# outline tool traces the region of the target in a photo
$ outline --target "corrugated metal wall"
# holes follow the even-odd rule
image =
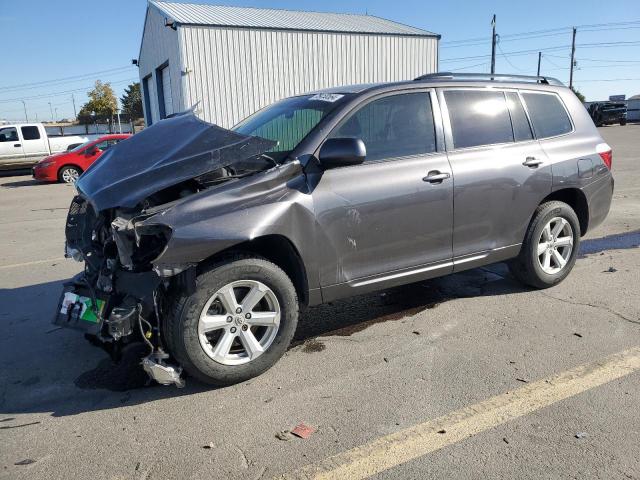
[[[184,88],[181,109],[188,108],[198,103],[198,113],[203,119],[228,128],[259,109],[284,97],[332,86],[372,82],[405,80],[437,70],[438,40],[430,37],[263,30],[184,25],[178,28],[182,66],[187,73],[179,84],[172,79],[174,98],[180,98],[176,91],[176,84]]]
[[[148,8],[139,58],[139,73],[142,86],[142,79],[148,75],[152,75],[149,96],[150,103],[153,114],[153,122],[160,118],[157,89],[157,74],[156,69],[168,61],[170,75],[172,111],[180,111],[184,109],[182,100],[180,84],[181,80],[181,71],[178,36],[178,32],[164,25],[164,17],[154,8]],[[148,122],[149,116],[143,101],[143,105],[145,112],[145,118]]]

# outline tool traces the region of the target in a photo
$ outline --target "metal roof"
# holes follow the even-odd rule
[[[434,33],[371,15],[314,12],[276,9],[250,8],[216,5],[151,1],[148,3],[154,6],[168,18],[180,24],[220,26],[230,27],[335,32],[398,35],[441,37]]]

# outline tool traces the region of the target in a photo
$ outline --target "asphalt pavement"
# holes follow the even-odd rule
[[[88,344],[78,333],[55,328],[50,322],[63,281],[79,271],[79,263],[63,258],[64,220],[74,189],[68,185],[35,183],[27,176],[0,177],[0,479],[158,479],[162,478],[239,479],[290,477],[410,479],[417,478],[640,478],[640,125],[601,127],[601,133],[614,150],[613,171],[616,181],[612,210],[606,222],[583,238],[581,255],[571,275],[558,286],[540,292],[518,285],[501,264],[313,308],[302,316],[294,345],[276,366],[255,380],[215,390],[189,379],[185,388],[145,386],[134,365],[114,366],[102,351]],[[302,423],[316,429],[307,440],[280,433]]]

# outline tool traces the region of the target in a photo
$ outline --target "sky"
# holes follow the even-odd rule
[[[488,72],[491,48],[491,16],[497,15],[497,32],[500,36],[496,65],[496,73],[536,74],[538,51],[542,50],[541,74],[555,77],[568,84],[570,59],[571,27],[577,26],[576,49],[577,69],[574,74],[574,85],[589,101],[607,99],[609,95],[624,94],[628,96],[640,94],[640,0],[572,0],[524,2],[518,1],[453,1],[326,0],[322,1],[286,0],[196,0],[196,3],[213,3],[230,5],[368,14],[383,17],[441,34],[440,71]],[[111,83],[119,98],[129,83],[138,80],[137,68],[130,64],[138,55],[146,7],[146,0],[0,0],[0,43],[4,54],[0,67],[0,119],[25,120],[25,107],[29,120],[50,121],[53,114],[57,119],[74,117],[72,94],[78,111],[87,98],[86,94],[97,79]]]

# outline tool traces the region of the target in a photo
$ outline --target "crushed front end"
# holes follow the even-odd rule
[[[89,202],[79,195],[73,199],[69,211],[66,226],[66,255],[84,263],[84,271],[77,275],[64,285],[54,323],[59,326],[81,329],[91,342],[104,348],[115,361],[119,359],[124,349],[132,343],[143,342],[149,347],[149,353],[142,361],[143,366],[151,378],[162,384],[184,386],[180,367],[168,364],[169,354],[162,340],[162,308],[167,304],[169,285],[190,273],[182,271],[169,282],[162,279],[154,269],[151,262],[163,252],[171,235],[170,227],[163,226],[139,226],[154,213],[129,211],[122,209],[108,209],[97,214]]]
[[[84,263],[84,271],[65,284],[54,322],[58,325],[82,330],[90,341],[104,347],[117,361],[129,345],[142,341],[150,351],[141,364],[152,378],[161,384],[182,386],[181,366],[171,364],[171,352],[163,338],[173,299],[182,293],[191,294],[195,288],[196,264],[202,258],[158,264],[153,262],[172,250],[169,246],[176,225],[163,220],[168,213],[181,202],[206,191],[212,194],[222,187],[237,184],[242,179],[271,169],[275,161],[263,153],[276,145],[274,141],[241,134],[204,122],[189,112],[159,122],[106,151],[75,183],[78,194],[71,203],[66,224],[66,256]],[[197,222],[205,214],[191,211],[183,219],[188,231],[190,222]]]

